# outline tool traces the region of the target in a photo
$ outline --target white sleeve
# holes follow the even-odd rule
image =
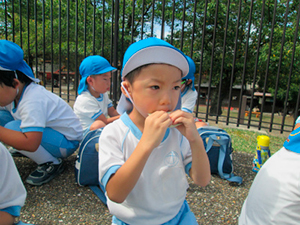
[[[193,113],[197,98],[197,91],[192,91],[190,88],[182,97],[182,110],[190,113]]]
[[[298,123],[300,123],[300,116],[296,119],[295,124],[296,125]]]
[[[26,190],[23,184],[14,162],[10,154],[7,149],[6,149],[2,143],[0,143],[0,210],[3,210],[10,207],[18,206],[22,207],[24,205],[26,197]]]
[[[99,141],[99,180],[101,184],[105,186],[111,175],[115,173],[124,163],[125,162],[125,158],[122,151],[122,139],[121,141],[122,135],[120,129],[115,129],[119,127],[114,127],[115,123],[111,123],[106,126],[103,130],[100,136]]]

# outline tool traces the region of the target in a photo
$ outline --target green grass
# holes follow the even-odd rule
[[[226,130],[231,137],[232,139],[232,143],[234,151],[244,152],[248,153],[252,153],[255,154],[256,147],[257,143],[257,136],[263,135],[261,133],[253,131],[237,129],[233,128],[226,128],[223,130]],[[273,154],[281,148],[286,138],[284,135],[279,135],[275,136],[271,135],[267,135],[270,137],[270,144],[269,148],[270,148],[272,154]]]

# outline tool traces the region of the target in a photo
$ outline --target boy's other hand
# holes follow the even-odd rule
[[[199,136],[194,120],[193,115],[190,113],[185,112],[180,110],[177,110],[169,114],[170,117],[172,121],[172,125],[181,124],[175,128],[181,132],[182,136],[183,134],[189,141],[193,141],[198,138],[199,138]]]
[[[163,139],[163,138],[168,127],[172,124],[172,120],[170,118],[168,113],[163,111],[157,111],[151,114],[146,118],[144,127],[143,134],[144,139],[152,148],[153,149],[159,145]]]

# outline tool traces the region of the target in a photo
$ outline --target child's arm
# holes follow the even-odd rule
[[[172,123],[167,113],[160,111],[152,114],[146,118],[144,127],[143,134],[138,144],[132,154],[128,159],[117,171],[109,180],[106,186],[107,196],[113,201],[118,203],[122,203],[135,186],[153,149],[157,147],[161,142],[167,129]]]
[[[101,114],[92,124],[90,127],[90,130],[93,130],[98,129],[105,126],[106,125],[112,122],[120,117],[119,113],[117,116],[106,118],[105,115]]]
[[[14,224],[14,217],[10,214],[4,211],[0,211],[0,225]]]
[[[119,119],[120,115],[119,114],[113,106],[111,107],[109,107],[108,110],[108,115],[111,117],[118,117]]]
[[[170,114],[173,124],[181,123],[182,125],[176,127],[189,141],[192,153],[192,166],[190,172],[190,177],[193,179],[194,183],[200,186],[205,186],[209,183],[211,178],[210,167],[208,157],[203,144],[202,139],[199,134],[196,128],[194,120],[192,114],[184,112],[180,110],[178,110]]]
[[[16,131],[0,126],[0,141],[14,148],[19,150],[23,150],[32,152],[36,151],[40,144],[42,139],[42,132],[29,132],[23,133],[19,131]]]

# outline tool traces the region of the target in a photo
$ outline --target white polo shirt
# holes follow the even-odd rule
[[[134,188],[122,204],[115,203],[108,198],[107,204],[111,213],[124,222],[130,224],[141,224],[145,225],[152,224],[161,224],[168,221],[177,215],[185,199],[188,186],[185,171],[189,171],[192,159],[190,146],[188,140],[175,128],[169,128],[166,133],[160,145],[153,150],[147,162],[137,183]],[[142,134],[141,132],[130,119],[128,115],[124,113],[121,118],[106,126],[101,135],[99,141],[99,180],[105,187],[110,177],[125,163],[125,161],[130,157],[141,138]]]
[[[32,82],[27,86],[25,86],[23,91],[19,102],[17,108],[12,108],[11,113],[15,120],[21,120],[21,126],[22,132],[27,132],[34,131],[43,132],[44,128],[47,127],[51,128],[59,132],[65,136],[68,140],[72,141],[74,140],[79,141],[82,139],[83,131],[79,120],[75,114],[70,106],[62,99],[58,96],[51,92],[47,90],[42,86]]]
[[[181,97],[181,110],[186,112],[193,113],[194,109],[197,99],[197,90],[194,91],[190,88],[188,87],[182,92]]]
[[[99,98],[96,98],[90,94],[89,90],[82,92],[76,99],[73,108],[75,113],[78,117],[79,118],[83,128],[83,130],[86,130],[99,116],[103,114],[106,118],[108,115],[108,108],[112,107],[113,106],[112,102],[109,98],[107,93],[101,94]]]

